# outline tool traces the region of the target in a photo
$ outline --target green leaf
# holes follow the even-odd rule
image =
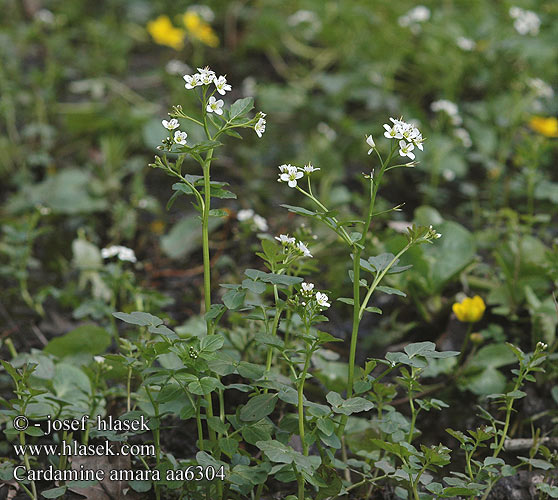
[[[305,216],[310,216],[315,217],[313,216],[320,215],[318,213],[301,207],[289,205],[287,204],[282,204],[281,207],[288,209],[289,212]]]
[[[245,273],[250,279],[257,280],[276,285],[292,286],[300,283],[304,281],[304,279],[299,277],[285,275],[265,272],[253,269],[246,269]]]
[[[61,486],[59,487],[58,487],[42,491],[41,495],[46,498],[56,498],[60,497],[65,494],[66,490],[67,490],[67,486]]]
[[[130,314],[119,312],[113,313],[113,316],[129,324],[141,326],[153,326],[155,327],[160,325],[164,322],[161,319],[148,313],[135,311]]]
[[[242,140],[242,136],[237,132],[231,129],[228,129],[224,132],[228,135]]]
[[[465,387],[475,394],[480,395],[488,395],[502,392],[505,388],[507,379],[499,370],[489,365],[486,369],[472,376],[466,377],[465,382]]]
[[[271,434],[273,430],[273,425],[267,420],[261,420],[253,424],[242,427],[241,433],[246,442],[250,444],[255,445],[259,441],[266,441],[271,438]]]
[[[424,255],[432,262],[431,275],[431,283],[435,291],[439,290],[471,262],[475,256],[476,250],[476,245],[474,236],[466,229],[458,223],[451,221],[444,221],[435,228],[444,236],[435,242],[437,244],[429,245],[423,248]]]
[[[259,294],[265,292],[266,288],[267,288],[265,283],[261,281],[255,281],[251,279],[247,278],[242,281],[242,287],[251,291],[254,293]]]
[[[247,97],[240,99],[236,100],[231,106],[229,116],[229,120],[233,120],[237,118],[241,117],[248,113],[253,107],[253,101],[254,101],[252,97]]]
[[[281,338],[276,335],[267,334],[262,332],[256,334],[254,339],[258,344],[262,344],[271,346],[275,347],[279,349],[284,349],[284,342]]]
[[[161,247],[165,254],[174,259],[184,258],[202,246],[202,234],[199,219],[197,215],[193,214],[183,218],[174,225],[168,234],[161,237]],[[224,219],[215,217],[209,219],[209,231],[212,232],[223,224]]]
[[[229,216],[229,212],[227,210],[221,209],[211,209],[209,212],[209,216],[212,217],[227,217]]]
[[[213,377],[204,377],[200,379],[192,382],[188,384],[188,388],[189,392],[199,395],[205,395],[209,394],[213,391],[218,388],[224,388],[224,387],[219,380]]]
[[[237,366],[237,370],[240,375],[245,378],[254,380],[258,379],[264,375],[265,371],[265,367],[261,365],[256,364],[245,361],[241,361]]]
[[[247,404],[243,406],[240,412],[240,418],[244,421],[257,421],[270,414],[274,411],[278,398],[277,394],[267,393],[269,394],[262,394],[255,396],[249,400]]]
[[[266,456],[273,462],[289,464],[293,462],[295,453],[297,453],[292,448],[279,442],[275,440],[268,441],[259,441],[255,444],[259,449],[263,451]]]
[[[517,458],[521,460],[524,463],[528,464],[533,467],[539,469],[545,470],[549,470],[554,469],[554,465],[544,460],[524,457],[518,456]]]
[[[505,344],[492,344],[483,347],[478,351],[470,363],[471,367],[485,368],[486,367],[497,368],[517,362],[515,356]]]
[[[377,286],[376,289],[385,293],[392,295],[398,295],[406,298],[406,294],[402,291],[391,287],[385,286]]]
[[[394,259],[394,255],[390,253],[383,253],[377,256],[368,258],[368,262],[375,272],[380,272],[387,268],[390,263]],[[398,262],[396,261],[394,265]]]
[[[92,355],[97,355],[105,352],[110,345],[111,341],[111,336],[105,329],[94,325],[83,325],[62,336],[53,339],[45,346],[44,351],[55,355],[61,357],[83,353],[88,353]]]
[[[423,342],[413,343],[405,346],[404,350],[410,358],[418,355],[423,356],[430,351],[434,351],[436,346],[433,342],[425,341],[427,342]]]
[[[444,489],[440,497],[445,498],[450,498],[455,497],[460,495],[465,496],[470,496],[479,493],[477,489],[468,488],[464,487],[449,487]]]
[[[355,397],[344,400],[341,397],[338,393],[331,391],[326,396],[326,400],[330,403],[334,412],[346,415],[350,415],[357,412],[368,411],[374,407],[373,403],[361,397]]]
[[[340,297],[342,298],[337,298],[337,301],[339,301],[346,304],[353,305],[354,305],[354,299],[350,298]]]
[[[228,309],[233,310],[239,309],[244,303],[246,292],[245,290],[230,290],[224,294],[223,298],[223,302]]]
[[[200,339],[200,350],[207,352],[213,352],[219,350],[223,346],[224,342],[224,337],[219,334],[208,335]]]

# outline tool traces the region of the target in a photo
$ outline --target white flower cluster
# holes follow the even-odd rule
[[[294,237],[290,237],[284,234],[282,234],[274,238],[279,241],[283,246],[289,247],[298,251],[302,256],[312,258],[313,256],[306,245],[301,241],[297,241]]]
[[[187,138],[188,133],[178,130],[174,131],[174,142],[179,145],[185,145],[187,142],[186,138]],[[174,118],[170,120],[162,120],[163,127],[170,131],[171,131],[179,127],[178,119]],[[170,138],[167,139],[170,141]]]
[[[330,307],[329,297],[325,293],[321,292],[316,292],[314,296],[314,284],[305,282],[301,283],[301,288],[300,292],[304,300],[314,298],[319,307],[323,309]],[[302,306],[306,306],[306,302],[302,302]]]
[[[258,120],[255,125],[254,127],[255,131],[259,138],[261,138],[266,129],[266,122],[265,118],[266,114],[262,112],[259,112],[258,116]]]
[[[204,68],[197,68],[199,72],[192,75],[183,75],[183,79],[186,81],[185,88],[190,89],[197,87],[197,86],[214,84],[217,92],[222,95],[225,95],[225,93],[232,90],[231,86],[228,84],[225,76],[216,76],[214,71],[213,71],[207,66]]]
[[[539,16],[533,11],[522,9],[516,6],[512,6],[509,11],[510,16],[514,21],[513,25],[516,31],[521,35],[530,35],[534,36],[538,34],[541,22]]]
[[[530,88],[536,93],[537,97],[551,99],[554,95],[554,91],[552,87],[546,82],[539,78],[530,78],[527,83]]]
[[[288,164],[283,164],[278,167],[280,172],[278,178],[278,182],[287,182],[289,187],[294,188],[297,186],[297,181],[305,175],[309,175],[314,172],[320,170],[319,168],[315,168],[312,164],[309,163],[303,167],[299,167]]]
[[[422,141],[424,140],[421,133],[415,126],[400,119],[389,118],[394,125],[384,124],[383,126],[386,131],[384,132],[384,136],[389,139],[395,139],[399,140],[399,154],[403,157],[407,156],[412,160],[414,160],[416,155],[412,152],[416,146],[419,150],[423,151]]]
[[[237,214],[237,219],[241,222],[245,222],[252,221],[257,230],[266,232],[268,229],[268,225],[267,220],[263,217],[257,214],[251,209],[240,209]]]
[[[445,112],[450,118],[452,124],[456,126],[461,125],[463,120],[459,114],[458,106],[453,102],[445,99],[441,99],[431,103],[431,110],[435,112]]]
[[[460,36],[456,39],[456,43],[458,47],[464,51],[471,51],[475,49],[476,47],[476,43],[474,40],[461,36]]]
[[[194,12],[199,16],[205,21],[209,23],[213,22],[215,18],[215,14],[211,8],[205,5],[201,5],[195,4],[197,5],[192,5],[188,7],[187,12]]]
[[[399,25],[403,27],[409,27],[411,31],[415,34],[419,33],[421,29],[420,24],[429,20],[431,15],[430,11],[426,6],[418,5],[410,10],[404,15],[399,17],[398,20]]]
[[[101,249],[101,254],[102,258],[107,259],[112,257],[117,256],[119,260],[132,262],[134,263],[138,261],[133,250],[127,247],[122,246],[118,245],[113,245],[106,248]]]
[[[172,59],[166,64],[165,69],[169,75],[182,75],[186,73],[191,71],[191,69],[188,65],[177,59]]]
[[[442,234],[437,232],[433,227],[431,224],[429,227],[431,237],[435,238],[433,239],[438,239],[442,237]]]
[[[458,138],[462,143],[465,148],[470,148],[472,145],[472,141],[471,136],[468,131],[464,128],[460,127],[461,128],[456,128],[454,131],[454,136]]]

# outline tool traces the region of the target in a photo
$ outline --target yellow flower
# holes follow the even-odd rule
[[[152,21],[148,22],[147,27],[148,32],[157,44],[168,46],[176,50],[182,49],[184,42],[185,30],[173,26],[168,16],[162,15]]]
[[[460,303],[454,303],[452,308],[459,321],[473,323],[480,320],[485,312],[486,306],[483,300],[480,296],[477,295],[472,298],[466,298]]]
[[[547,137],[558,138],[558,119],[554,117],[550,117],[534,116],[529,122],[529,126],[535,131]]]
[[[219,39],[209,24],[204,21],[195,11],[187,11],[183,16],[183,22],[189,34],[206,45],[212,47],[217,47],[219,44]]]

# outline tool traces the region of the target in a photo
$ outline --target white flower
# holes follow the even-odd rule
[[[454,130],[454,135],[459,139],[460,139],[463,144],[464,147],[469,148],[472,146],[472,140],[470,135],[468,131],[464,128],[458,128]]]
[[[174,118],[169,121],[165,120],[162,120],[162,124],[166,129],[170,131],[175,129],[179,127],[179,123],[177,119],[175,118]]]
[[[320,306],[325,308],[329,308],[331,304],[328,302],[329,298],[326,294],[321,292],[317,292],[315,297],[317,302]]]
[[[257,214],[253,215],[253,220],[254,224],[258,230],[263,231],[267,231],[268,229],[268,225],[267,220],[263,217]]]
[[[444,99],[443,99],[432,102],[430,107],[432,111],[438,112],[443,111],[452,116],[458,114],[458,108],[456,104],[451,101]]]
[[[193,89],[193,88],[202,84],[200,75],[199,74],[195,74],[193,75],[184,75],[183,78],[186,82],[185,87],[187,89]]]
[[[536,93],[537,97],[547,98],[551,98],[555,95],[552,87],[540,78],[532,78],[527,81],[530,88]]]
[[[443,234],[436,232],[436,230],[432,228],[434,227],[431,225],[430,225],[429,228],[431,235],[433,238],[438,239],[443,236],[441,235]]]
[[[289,164],[284,172],[283,170],[279,177],[279,182],[287,182],[289,187],[294,188],[297,186],[297,180],[301,178],[304,174],[296,167]]]
[[[423,149],[422,143],[424,140],[418,128],[411,124],[399,119],[389,118],[393,122],[393,126],[384,123],[384,129],[387,131],[383,133],[386,138],[401,139],[406,139],[407,142],[412,143],[413,148],[410,148],[409,151],[413,149],[415,145],[421,152]],[[414,159],[414,153],[413,156],[410,158]]]
[[[304,257],[308,257],[312,258],[313,257],[308,248],[303,242],[299,241],[298,241],[296,245],[298,250],[302,253]]]
[[[313,292],[314,284],[310,283],[303,282],[302,284],[301,282],[302,294],[305,295],[311,295]]]
[[[42,22],[46,24],[53,24],[55,21],[55,17],[53,13],[49,10],[44,8],[39,10],[35,13],[35,18]]]
[[[282,245],[286,245],[295,244],[295,240],[296,241],[294,237],[288,237],[290,236],[283,234],[281,234],[277,237],[276,235],[275,239],[279,241]]]
[[[456,43],[459,48],[465,51],[471,51],[475,49],[476,45],[475,41],[471,39],[464,37],[461,36],[456,39]]]
[[[404,15],[398,18],[398,22],[400,26],[405,27],[410,27],[413,33],[417,33],[420,31],[420,27],[418,23],[421,23],[429,20],[431,14],[429,9],[424,6],[420,5],[415,7],[409,11]]]
[[[278,167],[281,173],[289,172],[288,171],[288,169],[293,166],[290,164],[283,164]]]
[[[227,91],[231,91],[232,89],[230,84],[227,84],[227,81],[225,76],[221,76],[217,77],[214,77],[214,78],[213,82],[219,94],[224,95],[225,95]]]
[[[320,24],[320,20],[318,16],[315,12],[307,10],[299,10],[287,18],[287,22],[289,26],[295,26],[301,23],[315,23]]]
[[[105,358],[102,356],[94,356],[94,358],[93,358],[95,362],[101,364],[105,362]]]
[[[259,138],[261,138],[266,128],[266,121],[262,116],[257,122],[254,127],[255,131]]]
[[[456,126],[461,125],[462,119],[459,113],[458,106],[453,102],[445,99],[441,99],[431,103],[431,110],[435,112],[444,112],[449,115],[451,120],[452,124]]]
[[[372,135],[368,135],[370,136],[366,136],[366,142],[370,147],[370,149],[368,151],[368,155],[370,155],[373,151],[375,148],[375,143],[373,139]]]
[[[547,344],[542,342],[538,342],[536,346],[538,349],[542,350],[546,350],[548,346]]]
[[[389,139],[392,138],[397,139],[401,139],[404,137],[403,136],[399,127],[395,123],[391,128],[388,124],[384,124],[383,127],[385,128],[386,132],[384,132],[384,136]]]
[[[216,100],[214,96],[211,96],[209,99],[206,110],[208,111],[206,112],[213,112],[217,114],[217,115],[221,115],[223,114],[223,110],[222,108],[224,104],[224,102],[222,99]]]
[[[211,8],[205,5],[192,5],[188,7],[187,12],[193,12],[197,14],[204,20],[209,23],[213,22],[215,15]]]
[[[513,26],[520,35],[525,35],[529,34],[534,36],[538,34],[541,22],[539,16],[535,12],[519,8],[514,6],[510,8],[509,13],[514,20]]]
[[[117,256],[119,260],[133,262],[137,262],[137,260],[134,251],[130,248],[118,245],[113,245],[106,248],[101,249],[101,256],[105,259]]]
[[[205,68],[197,68],[199,73],[199,77],[202,84],[207,85],[211,84],[214,81],[215,73],[206,66]]]
[[[174,75],[184,74],[192,70],[187,64],[186,64],[181,61],[176,59],[172,59],[166,64],[165,69],[169,74]]]
[[[414,153],[411,152],[414,148],[414,144],[412,143],[408,143],[403,140],[400,140],[399,143],[399,153],[402,157],[406,156],[413,160],[415,157]]]
[[[188,133],[177,130],[174,134],[174,142],[180,145],[185,145],[187,141],[186,140]]]
[[[324,122],[320,122],[317,126],[317,129],[319,133],[323,134],[328,141],[332,142],[336,139],[337,135],[337,134],[328,124]]]
[[[254,217],[255,213],[254,210],[250,209],[242,209],[238,211],[237,215],[237,219],[242,222],[250,219]]]
[[[314,172],[320,170],[320,168],[316,168],[311,164],[309,163],[303,167],[303,172],[308,175],[309,175]]]

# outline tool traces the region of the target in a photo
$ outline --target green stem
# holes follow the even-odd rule
[[[469,323],[469,325],[464,339],[461,347],[461,351],[457,362],[457,366],[460,367],[462,361],[464,356],[464,354],[468,346],[473,325],[473,323]]]
[[[30,495],[33,500],[37,500],[38,499],[35,481],[31,481],[31,495]],[[25,452],[23,457],[25,466],[27,471],[31,470],[30,462],[28,457],[27,452]],[[25,449],[25,433],[20,431],[19,435],[20,441],[21,446]],[[27,489],[28,494],[29,494],[29,490]]]
[[[156,428],[153,431],[154,442],[156,455],[156,467],[158,468],[160,464],[160,422],[159,407],[155,402],[150,391],[147,385],[145,387],[146,393],[153,407],[156,422],[157,422]],[[158,484],[154,481],[154,485],[156,500],[160,500],[160,489]]]
[[[412,395],[412,391],[410,391],[409,396],[409,403],[411,411],[411,421],[409,433],[407,441],[410,444],[412,441],[415,428],[417,415],[418,413],[415,408]]]
[[[359,322],[362,317],[364,313],[368,303],[373,293],[378,285],[385,275],[398,259],[411,247],[412,243],[409,242],[392,260],[388,265],[382,272],[377,275],[360,306],[359,317]]]
[[[202,213],[202,242],[203,254],[204,276],[204,296],[205,312],[207,313],[211,306],[211,276],[209,244],[209,215],[211,199],[210,184],[210,166],[213,150],[210,150],[207,155],[203,169],[204,181],[204,193],[205,201]],[[207,322],[207,334],[209,335],[213,334],[210,319]]]
[[[306,377],[310,362],[311,356],[311,350],[307,348],[305,362],[301,376],[298,383],[298,398],[299,434],[302,442],[303,452],[304,456],[308,456],[308,445],[305,438],[305,422],[303,400],[304,386]]]
[[[133,370],[131,364],[128,368],[127,381],[127,412],[131,412],[131,381]]]
[[[12,358],[12,359],[17,357],[18,355],[17,351],[14,345],[12,340],[8,337],[4,342],[8,349]]]
[[[358,248],[353,256],[353,319],[351,336],[348,371],[347,398],[352,397],[353,392],[354,376],[356,356],[356,350],[358,337],[358,333],[361,316],[360,311],[360,258],[361,252]]]
[[[198,443],[199,449],[200,451],[204,451],[203,434],[203,429],[201,419],[201,406],[200,401],[198,401],[196,407],[196,417],[197,427],[198,437],[199,445]]]

